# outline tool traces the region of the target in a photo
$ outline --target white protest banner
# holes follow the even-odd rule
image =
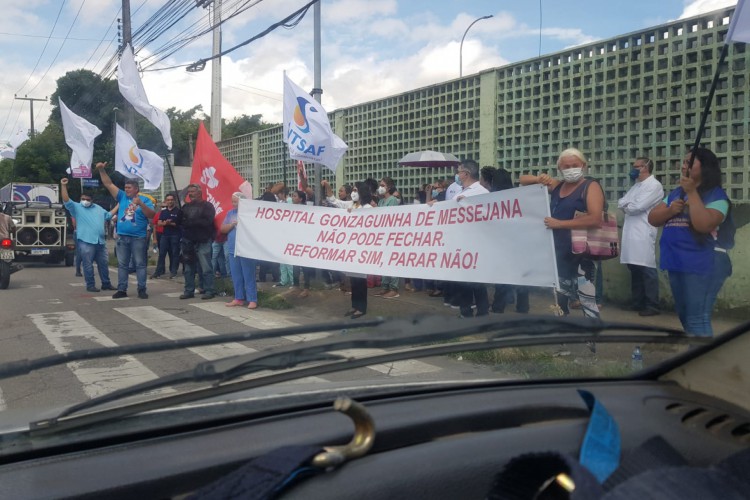
[[[149,190],[153,190],[158,189],[163,179],[164,167],[164,160],[156,153],[146,150],[138,148],[136,142],[130,134],[122,127],[116,123],[115,158],[115,170],[129,178],[141,178],[144,182],[144,189]]]
[[[356,273],[454,281],[509,284],[551,287],[558,283],[552,233],[544,226],[543,219],[549,215],[549,201],[546,186],[534,185],[429,205],[411,205],[353,210],[275,203],[241,199],[239,207],[239,222],[235,253],[239,256],[294,265]]]

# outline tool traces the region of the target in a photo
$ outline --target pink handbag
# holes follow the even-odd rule
[[[619,255],[619,239],[617,223],[615,214],[604,212],[602,213],[603,221],[601,228],[577,229],[571,229],[571,235],[572,253],[583,256],[592,260],[606,260],[614,258]],[[575,218],[586,214],[587,213],[576,211]]]
[[[602,213],[603,222],[601,227],[597,228],[581,229],[571,229],[571,245],[573,254],[582,256],[592,260],[606,260],[614,258],[619,255],[619,237],[616,214],[606,212],[606,200],[605,203],[605,208]],[[587,191],[591,181],[588,181],[582,195],[585,200]],[[586,212],[575,211],[574,218],[581,216],[586,215]]]

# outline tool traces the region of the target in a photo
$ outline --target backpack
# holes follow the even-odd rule
[[[715,247],[727,250],[732,249],[735,245],[735,240],[736,226],[733,219],[732,208],[732,204],[730,200],[729,204],[729,208],[726,216],[723,222],[719,225],[715,239]]]

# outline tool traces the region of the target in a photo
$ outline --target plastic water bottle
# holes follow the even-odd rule
[[[643,359],[641,350],[639,346],[635,346],[631,356],[631,369],[634,371],[639,371],[643,369]]]

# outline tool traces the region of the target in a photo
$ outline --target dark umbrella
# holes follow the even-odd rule
[[[460,164],[460,160],[450,153],[443,153],[429,150],[418,152],[410,153],[404,156],[398,163],[403,166],[424,167],[455,167]]]

